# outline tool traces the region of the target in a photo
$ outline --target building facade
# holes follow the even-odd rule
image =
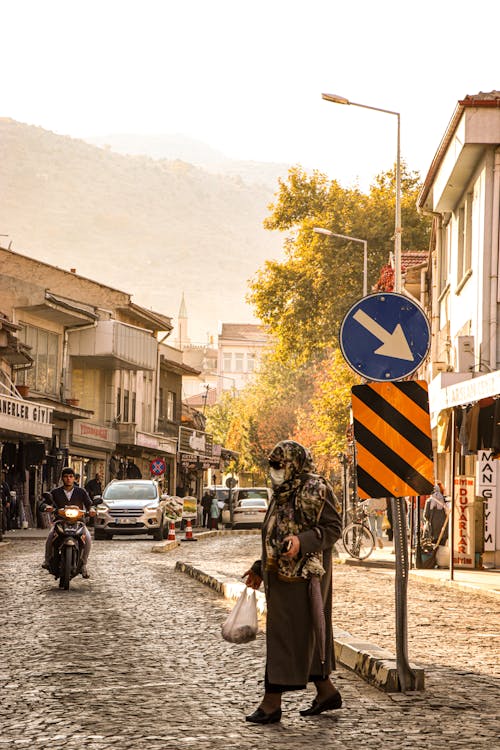
[[[498,472],[498,459],[500,455],[500,338],[498,333],[500,292],[499,279],[500,161],[500,91],[468,96],[459,101],[432,162],[418,199],[418,209],[433,216],[433,227],[428,270],[429,311],[432,335],[431,354],[428,372],[431,418],[435,438],[437,475],[455,495],[454,526],[454,562],[465,567],[500,565],[500,476]]]

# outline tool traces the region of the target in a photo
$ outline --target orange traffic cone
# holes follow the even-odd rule
[[[167,541],[174,541],[176,540],[175,531],[175,523],[171,521],[169,527],[169,531],[167,539]]]
[[[193,537],[193,535],[191,521],[188,519],[186,523],[186,530],[185,537],[180,541],[199,541]]]

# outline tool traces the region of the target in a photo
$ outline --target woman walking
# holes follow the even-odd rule
[[[342,698],[330,679],[330,672],[335,668],[331,616],[332,592],[332,546],[341,537],[341,521],[335,496],[326,480],[315,473],[311,456],[308,450],[295,441],[286,440],[277,444],[269,456],[270,475],[274,491],[262,528],[262,557],[245,573],[247,585],[256,589],[264,582],[267,603],[265,692],[258,708],[245,719],[251,723],[266,724],[278,722],[281,718],[281,697],[283,692],[304,689],[309,681],[314,682],[317,693],[312,705],[300,712],[302,716],[312,716],[342,706]]]

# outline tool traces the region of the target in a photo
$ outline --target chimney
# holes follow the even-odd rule
[[[70,271],[72,274],[76,274],[76,268],[71,268]]]

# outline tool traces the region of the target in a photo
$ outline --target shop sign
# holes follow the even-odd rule
[[[40,404],[6,396],[0,396],[0,429],[4,429],[42,437],[52,437],[52,417],[53,409]]]
[[[458,567],[469,567],[473,568],[475,565],[474,510],[475,490],[475,482],[474,477],[462,476],[457,476],[454,481],[455,491],[454,526],[453,533],[454,537],[453,564]]]
[[[484,535],[484,551],[495,551],[496,547],[496,511],[497,489],[497,462],[494,460],[492,451],[483,450],[478,452],[477,471],[477,495],[483,499],[485,524]]]
[[[177,451],[176,442],[176,441],[172,442],[162,441],[160,439],[159,444],[159,450],[165,453],[171,454],[175,455]]]
[[[145,433],[137,431],[136,434],[136,444],[143,447],[152,448],[156,450],[159,448],[159,440],[152,435]]]
[[[88,422],[85,420],[75,420],[73,423],[73,439],[74,443],[97,444],[115,445],[117,441],[117,431],[106,426]]]
[[[198,455],[212,456],[212,448],[213,440],[212,435],[186,427],[179,427],[179,451],[187,453],[194,453]]]

